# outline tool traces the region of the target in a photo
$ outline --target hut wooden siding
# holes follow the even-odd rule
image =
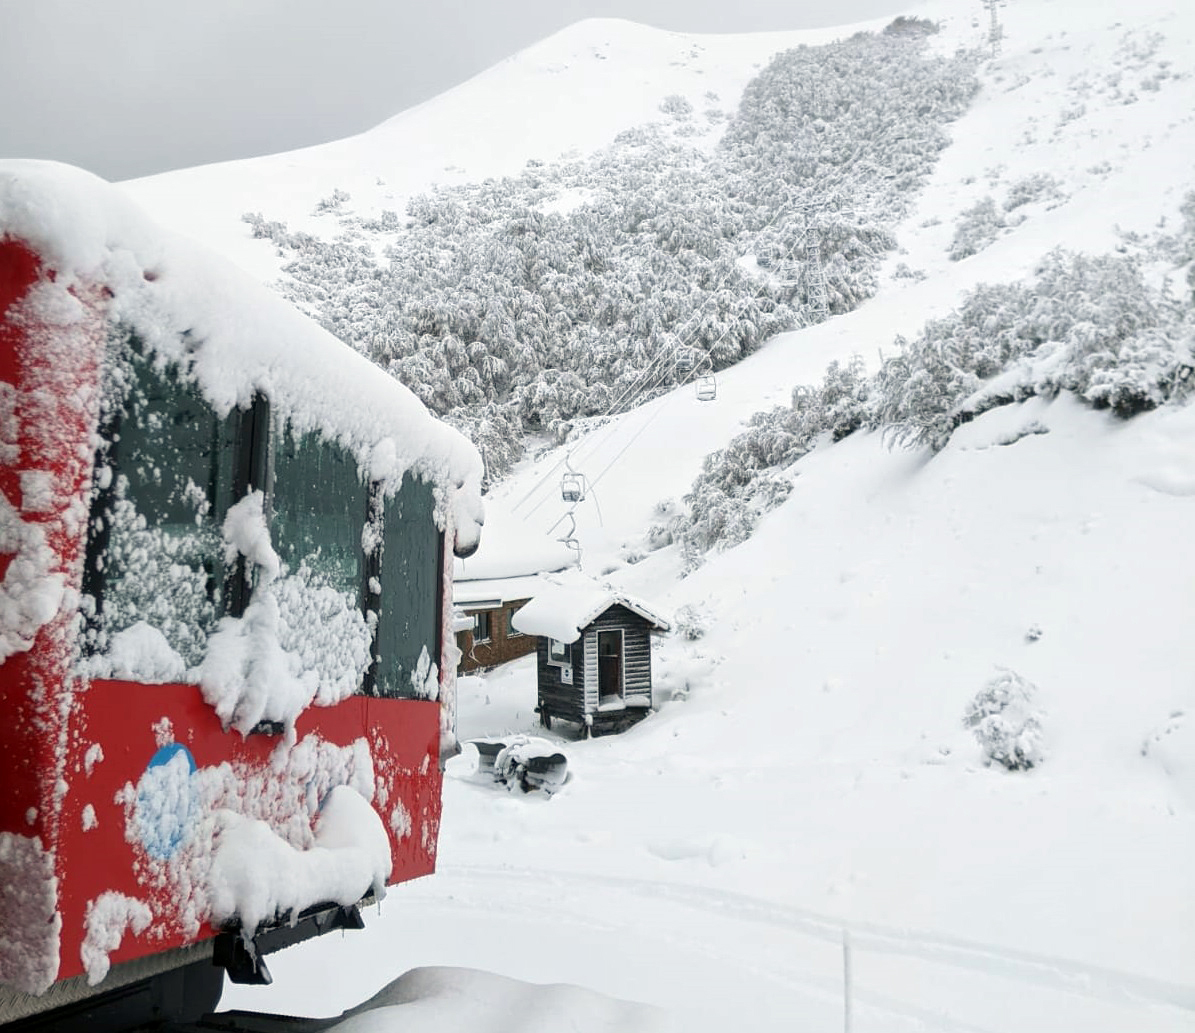
[[[471,609],[467,604],[461,607],[466,616],[475,617],[480,613],[488,613],[490,621],[490,639],[476,642],[472,631],[457,632],[457,645],[463,655],[458,667],[458,673],[465,674],[490,668],[529,654],[536,649],[536,636],[524,635],[512,629],[510,622],[512,614],[526,603],[527,599],[505,601],[500,608]]]
[[[583,724],[585,720],[587,675],[596,686],[596,666],[593,674],[589,676],[583,661],[584,639],[572,644],[572,685],[563,682],[561,665],[549,662],[549,638],[535,635],[537,645],[538,705],[542,723],[549,727],[552,717]]]
[[[604,612],[587,628],[584,636],[587,646],[592,641],[596,668],[598,633],[602,631],[621,631],[623,639],[622,646],[622,697],[628,707],[635,706],[650,708],[652,697],[650,644],[649,636],[651,624],[641,616],[621,605],[616,604]],[[598,686],[594,679],[595,704],[600,707],[601,702],[596,695]]]

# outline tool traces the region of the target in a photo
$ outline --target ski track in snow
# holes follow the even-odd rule
[[[685,907],[742,921],[770,925],[832,943],[841,943],[844,928],[849,928],[854,948],[907,956],[1105,1000],[1165,1005],[1195,1013],[1195,988],[1053,956],[1005,948],[871,922],[845,921],[833,916],[751,896],[705,887],[653,880],[543,869],[522,869],[469,865],[443,868],[440,875],[479,880],[514,880],[542,891],[545,884],[610,889],[653,900],[664,899]]]

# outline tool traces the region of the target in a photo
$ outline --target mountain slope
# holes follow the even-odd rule
[[[941,453],[889,451],[877,433],[820,446],[792,468],[793,491],[748,540],[682,579],[677,548],[648,549],[659,501],[685,493],[709,451],[723,446],[748,418],[856,353],[874,368],[880,350],[951,310],[975,284],[1023,278],[1055,246],[1105,254],[1177,224],[1195,147],[1195,18],[1162,0],[1027,0],[1003,9],[1004,52],[980,71],[983,88],[903,223],[879,295],[854,312],[776,339],[718,376],[718,400],[703,404],[685,387],[575,437],[571,460],[597,490],[576,512],[585,569],[666,609],[694,608],[706,628],[702,638],[659,643],[655,676],[661,712],[622,737],[566,745],[574,779],[552,800],[501,793],[473,778],[468,755],[452,765],[438,876],[401,894],[358,940],[310,944],[271,961],[278,981],[271,996],[238,990],[228,1004],[335,1014],[413,964],[475,965],[527,980],[570,982],[672,1008],[694,1029],[720,1030],[748,1015],[759,1028],[841,1029],[841,930],[853,930],[857,1030],[1195,1030],[1195,646],[1189,632],[1195,617],[1195,407],[1168,406],[1125,422],[1064,395],[998,408],[959,428]],[[970,702],[1004,668],[1035,684],[1045,759],[1030,772],[990,767],[963,718]],[[523,662],[462,687],[461,732],[468,736],[534,729],[534,670]],[[561,519],[562,449],[528,460],[491,494],[491,503],[547,534]],[[941,2],[916,9],[944,23],[934,48],[975,42],[985,24]],[[279,181],[297,219],[338,181],[293,193],[298,168]],[[1148,276],[1187,288],[1172,259],[1141,249]],[[960,261],[947,256],[960,224],[991,243]],[[518,62],[504,67],[524,90],[539,80]],[[966,214],[990,195],[996,225]],[[315,977],[331,964],[341,968],[335,991]],[[495,108],[518,111],[492,80]],[[1020,205],[1034,176],[1053,182]],[[584,127],[559,126],[573,147]],[[239,233],[230,250],[261,248]]]
[[[747,80],[778,50],[802,44],[818,44],[841,36],[841,28],[737,35],[677,34],[615,19],[591,19],[577,24],[521,52],[441,96],[391,118],[373,130],[345,140],[293,152],[167,173],[124,184],[129,193],[161,222],[212,246],[266,281],[279,273],[269,249],[253,239],[239,217],[259,210],[295,229],[328,234],[328,223],[312,215],[317,202],[339,189],[352,195],[352,209],[366,219],[388,209],[402,212],[411,197],[432,187],[520,173],[529,159],[551,161],[567,154],[586,154],[609,143],[620,132],[660,118],[659,104],[669,95],[685,96],[698,109],[709,105],[706,94],[716,94],[716,104],[732,111]]]

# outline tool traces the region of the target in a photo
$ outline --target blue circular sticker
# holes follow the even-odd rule
[[[144,773],[138,782],[134,818],[137,837],[148,854],[152,857],[163,860],[173,857],[184,843],[199,813],[199,799],[198,786],[192,777],[197,769],[194,759],[186,747],[178,743],[170,743],[160,748],[150,760]]]

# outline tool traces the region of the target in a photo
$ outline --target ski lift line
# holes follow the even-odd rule
[[[672,354],[690,346],[690,340],[684,339],[689,324],[703,315],[705,306],[710,302],[708,298],[675,334],[675,343],[658,354],[641,374],[638,385],[629,386],[612,402],[605,415],[609,416],[625,401],[629,392],[633,401],[647,390],[657,385],[662,378],[658,374],[649,385],[644,382],[657,362],[662,364]],[[812,202],[793,203],[779,207],[770,220],[757,232],[761,233],[767,230],[786,212],[798,212],[808,217],[809,213],[824,211],[829,205],[829,201],[824,201],[819,204]],[[790,260],[798,246],[802,246],[805,234],[789,248],[783,260]],[[715,290],[714,295],[725,285],[731,274],[729,273],[720,282]],[[844,206],[834,210],[853,213],[853,206]],[[758,299],[763,294],[763,288],[759,287],[752,300]],[[858,150],[851,160],[855,160],[862,151]],[[670,371],[677,369],[675,363]]]
[[[613,400],[604,415],[609,416],[630,399],[632,401],[660,382],[664,366],[671,355],[691,347],[690,324],[704,315],[704,309],[711,299],[707,299],[674,334],[674,343],[658,353],[640,375],[637,383],[627,386]],[[820,208],[809,202],[795,204],[790,201],[786,206],[778,207],[772,217],[758,232],[768,230],[786,211],[806,213]],[[728,272],[722,279],[712,294],[716,295],[729,279],[733,272]],[[790,258],[801,241],[796,241],[789,250],[786,259]],[[757,298],[763,293],[760,287],[752,300]],[[662,367],[653,375],[653,369],[658,366]],[[672,372],[677,367],[674,362]]]
[[[701,316],[711,298],[707,298],[674,335],[676,343],[662,351],[645,370],[641,377],[646,376],[655,364],[683,346],[687,346],[688,341],[684,339],[691,323]],[[634,391],[633,387],[627,387],[612,403],[605,415],[610,416],[627,396],[628,391]],[[781,206],[759,232],[769,229],[786,210],[785,206]],[[711,296],[715,296],[728,281],[734,270],[724,276]],[[786,208],[794,211],[800,210],[799,206],[790,202]],[[786,194],[786,200],[791,199],[791,194]]]
[[[708,298],[675,335],[673,344],[659,353],[642,373],[638,383],[623,390],[610,405],[601,418],[607,418],[613,414],[618,406],[627,400],[628,392],[632,403],[663,382],[667,373],[675,371],[675,364],[667,370],[663,365],[668,357],[690,346],[690,341],[683,338],[683,333],[694,320],[701,316],[710,299]],[[766,231],[786,212],[799,213],[807,217],[812,213],[823,211],[829,206],[830,199],[818,205],[812,202],[793,203],[790,194],[786,194],[789,204],[778,207],[774,215],[758,232]],[[547,482],[567,459],[558,460],[530,490],[513,507],[512,512],[518,512]],[[589,451],[590,455],[614,430],[610,426],[606,432],[578,446],[578,451],[588,443],[593,446]],[[789,249],[784,259],[789,260],[804,238],[804,234]],[[855,213],[854,205],[849,205],[834,210]],[[722,280],[711,297],[717,293],[730,277],[730,272]],[[756,300],[764,293],[761,285],[750,300]],[[541,507],[546,497],[528,513],[529,517]],[[660,368],[649,382],[647,378],[658,363]],[[714,347],[724,339],[729,328],[714,343]],[[689,381],[687,376],[678,386],[683,386]],[[862,151],[858,150],[851,160],[855,160]],[[603,469],[602,476],[609,469],[609,465]],[[596,478],[591,484],[597,484]]]
[[[629,448],[639,437],[650,423],[654,421],[663,410],[667,402],[665,402],[656,411],[645,423],[644,426],[634,433],[631,438],[605,467],[597,477],[589,481],[589,486],[594,487],[601,479],[625,453]],[[527,516],[530,517],[535,514],[547,500],[549,496],[545,496],[528,512]],[[592,443],[595,447],[599,444],[611,433],[613,428],[610,428],[605,435],[592,439]],[[716,347],[730,332],[730,327],[726,328],[714,343],[712,347]],[[688,383],[693,374],[691,373],[677,386],[683,386]],[[571,461],[572,452],[566,455],[566,461]],[[716,383],[715,381],[714,396],[716,396]],[[756,297],[763,291],[761,287]],[[712,369],[712,360],[709,361]],[[591,448],[590,455],[594,452]],[[701,395],[699,394],[699,400],[701,400]],[[556,468],[560,467],[558,463]],[[578,449],[579,452],[581,446]]]
[[[669,369],[661,368],[650,380],[646,379],[654,366],[682,348],[693,350],[689,341],[681,341],[678,336],[678,341],[651,361],[644,371],[630,401],[634,402],[662,383],[668,372],[675,373],[687,356],[682,354]],[[694,374],[703,374],[708,378],[713,376],[713,361],[707,351],[701,358],[701,362],[688,367],[687,375],[678,381],[678,386],[689,384]],[[706,385],[704,391],[699,391],[698,397],[708,402],[717,395],[716,385],[711,396],[710,387]],[[790,261],[798,246],[803,245],[803,237],[792,244],[782,261]],[[731,331],[728,327],[711,347],[717,347]],[[760,286],[750,300],[759,300],[765,288]],[[817,313],[825,320],[826,316],[825,306],[816,306]],[[601,444],[601,437],[594,440],[594,445]],[[634,405],[626,405],[630,409]],[[620,397],[625,398],[626,392]]]
[[[704,309],[728,281],[733,272],[728,272],[722,279],[715,290],[674,334],[674,343],[658,353],[640,375],[637,382],[627,386],[613,400],[601,418],[607,418],[622,406],[632,409],[634,401],[663,381],[665,373],[675,371],[675,364],[666,372],[664,368],[669,357],[691,346],[690,325],[704,314]],[[783,214],[799,212],[805,214],[821,208],[810,202],[796,203],[791,201],[791,194],[786,194],[787,205],[779,206],[771,218],[758,232],[767,231]],[[538,491],[559,468],[559,461],[514,507],[515,512]],[[790,258],[798,245],[799,241],[790,248],[786,258]],[[756,300],[764,290],[760,288],[751,300]],[[657,365],[661,368],[653,375],[652,371]]]

